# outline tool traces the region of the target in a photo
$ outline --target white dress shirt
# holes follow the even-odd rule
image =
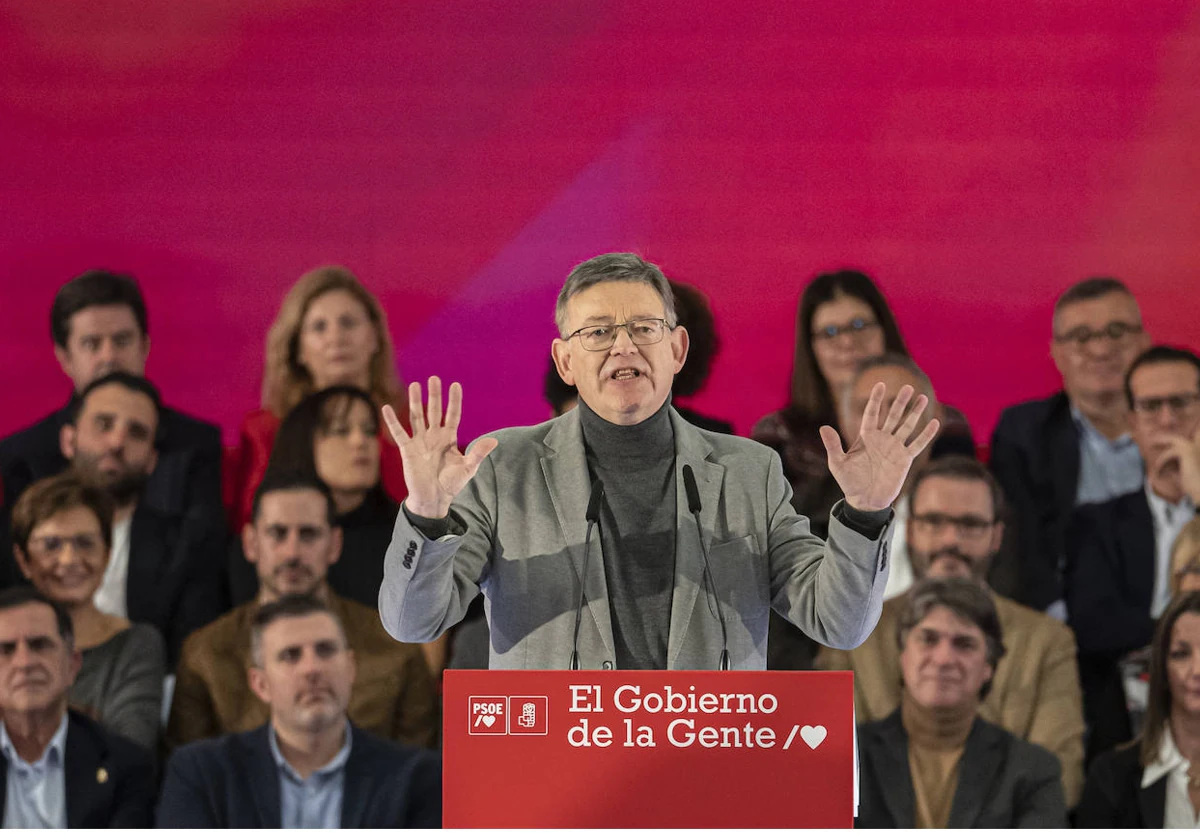
[[[1169,724],[1164,729],[1158,759],[1144,769],[1141,785],[1143,789],[1149,787],[1166,776],[1164,828],[1184,828],[1191,829],[1200,828],[1200,822],[1197,818],[1189,797],[1187,773],[1191,764],[1178,750],[1174,742]]]
[[[1191,499],[1184,495],[1178,503],[1172,504],[1153,492],[1147,481],[1145,489],[1154,524],[1155,556],[1154,587],[1150,615],[1156,619],[1164,612],[1171,599],[1170,569],[1172,548],[1177,537],[1187,523],[1194,517],[1196,509]]]
[[[913,585],[914,579],[911,563],[907,550],[906,533],[909,510],[909,499],[906,493],[894,505],[895,516],[889,551],[889,572],[883,599],[889,599],[906,591]]]
[[[127,598],[127,581],[129,566],[132,516],[120,522],[114,522],[112,545],[109,562],[102,582],[94,596],[94,604],[101,612],[128,619]]]
[[[20,757],[10,739],[4,724],[0,721],[0,751],[7,763],[7,773],[3,825],[3,829],[67,829],[65,777],[65,751],[68,716],[64,713],[60,724],[41,757],[30,763]]]

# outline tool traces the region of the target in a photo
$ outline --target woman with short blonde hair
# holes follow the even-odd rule
[[[1187,523],[1177,537],[1172,547],[1170,585],[1173,596],[1200,591],[1200,515]]]

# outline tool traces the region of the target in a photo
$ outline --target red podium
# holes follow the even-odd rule
[[[446,671],[444,686],[444,827],[449,828],[581,828],[646,827],[719,828],[852,827],[854,809],[854,758],[852,676],[849,672],[683,671]]]

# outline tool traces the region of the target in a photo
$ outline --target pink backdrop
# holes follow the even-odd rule
[[[802,283],[818,271],[848,264],[873,272],[894,304],[912,348],[943,398],[965,409],[983,439],[1003,404],[1049,392],[1057,383],[1047,352],[1050,304],[1067,284],[1095,272],[1120,275],[1138,292],[1155,339],[1194,344],[1200,198],[1200,4],[1192,0],[1017,0],[997,5],[941,0],[841,3],[747,2],[571,2],[218,0],[189,4],[142,0],[7,0],[0,8],[0,349],[1,434],[62,403],[68,389],[51,356],[46,313],[57,285],[90,266],[128,270],[142,279],[151,310],[151,374],[172,404],[223,424],[229,439],[243,413],[258,404],[263,337],[284,290],[304,270],[327,261],[348,264],[380,295],[389,314],[405,378],[437,373],[464,381],[468,400],[463,437],[547,416],[540,394],[556,290],[572,264],[605,250],[636,249],[710,294],[726,346],[698,408],[733,419],[741,432],[785,400],[795,303]]]

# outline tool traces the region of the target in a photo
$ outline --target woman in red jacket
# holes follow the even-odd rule
[[[306,396],[334,385],[352,385],[369,393],[377,405],[392,404],[400,411],[407,403],[396,369],[393,348],[384,311],[377,300],[347,268],[326,265],[307,272],[291,287],[267,336],[261,408],[248,413],[241,425],[238,446],[225,473],[225,499],[234,533],[238,533],[249,518],[254,493],[264,474],[281,419]],[[384,425],[380,424],[382,488],[397,502],[406,496],[399,450],[392,444]]]

